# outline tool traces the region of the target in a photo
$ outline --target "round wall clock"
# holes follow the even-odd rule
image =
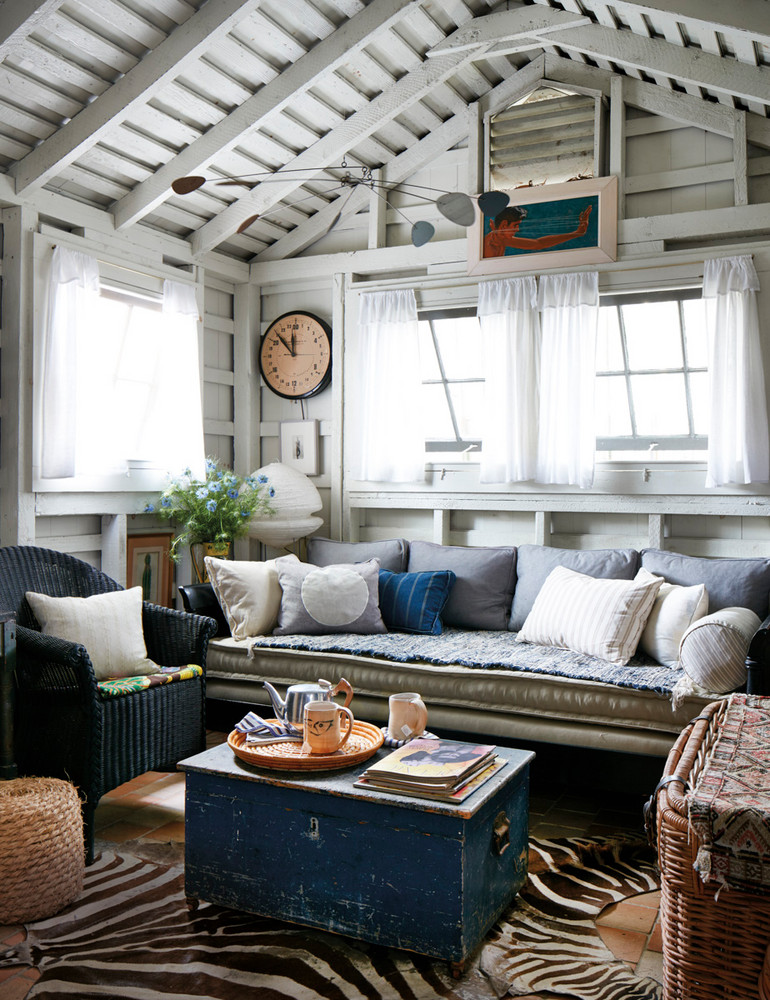
[[[299,399],[313,396],[327,387],[331,380],[331,329],[327,323],[310,313],[293,311],[279,317],[271,323],[261,340],[259,352],[260,371],[268,388],[278,395],[290,399]]]

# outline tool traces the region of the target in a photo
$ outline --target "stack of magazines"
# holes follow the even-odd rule
[[[492,745],[468,743],[441,739],[418,739],[411,741],[367,769],[354,784],[358,787],[449,802],[459,802],[475,791],[506,764],[505,760],[495,756],[496,747]]]

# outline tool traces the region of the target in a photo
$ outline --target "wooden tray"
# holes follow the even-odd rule
[[[303,753],[302,743],[289,741],[261,746],[245,745],[245,735],[235,730],[228,735],[227,743],[239,759],[253,766],[298,771],[331,770],[356,765],[368,759],[383,745],[384,737],[380,728],[369,723],[355,720],[350,738],[343,747],[329,755]]]

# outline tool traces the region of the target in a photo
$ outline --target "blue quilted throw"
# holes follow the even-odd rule
[[[269,648],[293,649],[330,653],[344,653],[405,663],[416,662],[450,666],[455,665],[481,669],[503,669],[575,678],[670,695],[683,671],[663,666],[642,655],[635,657],[624,667],[598,658],[568,650],[515,641],[515,632],[477,631],[446,628],[440,635],[413,635],[393,632],[375,635],[338,634],[317,636],[300,635],[256,637],[252,640],[250,649]]]

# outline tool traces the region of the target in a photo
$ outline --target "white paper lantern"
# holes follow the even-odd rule
[[[262,516],[251,520],[248,535],[273,548],[285,547],[315,531],[323,524],[323,519],[313,513],[322,508],[322,499],[316,487],[306,475],[284,464],[275,462],[263,467],[255,472],[255,476],[265,475],[269,484],[276,492],[270,502],[276,513],[272,516]]]

